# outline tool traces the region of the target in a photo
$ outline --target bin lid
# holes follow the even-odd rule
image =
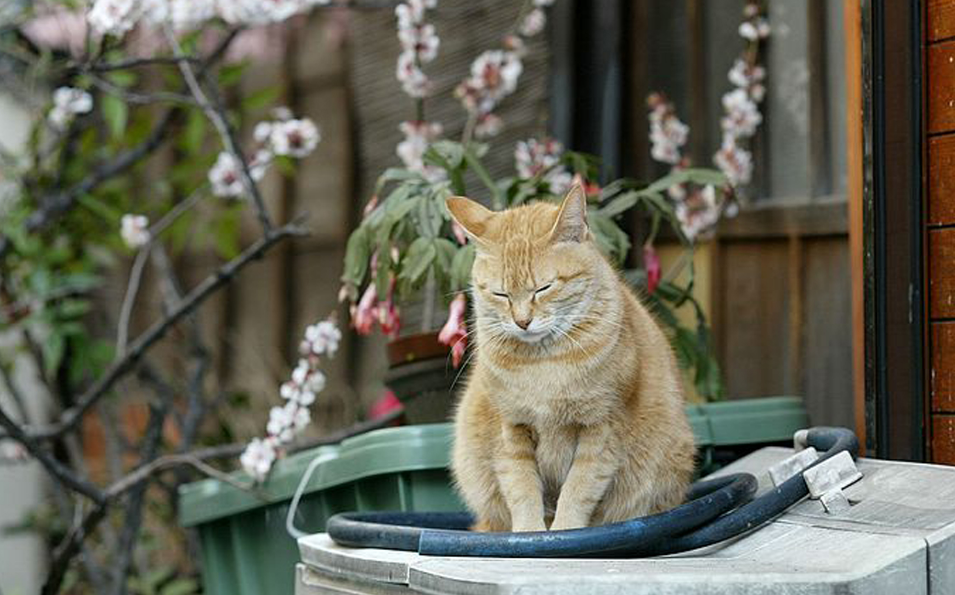
[[[218,479],[205,479],[180,486],[179,522],[184,526],[193,526],[271,504],[290,500],[309,464],[317,457],[321,459],[314,470],[305,489],[306,494],[331,488],[371,476],[408,471],[445,468],[448,464],[452,435],[451,424],[442,423],[399,427],[378,430],[344,440],[339,445],[323,446],[303,451],[277,461],[266,481],[251,490],[245,490]],[[229,474],[240,485],[250,483],[250,477],[242,470]]]

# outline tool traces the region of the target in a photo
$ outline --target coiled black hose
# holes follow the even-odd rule
[[[809,491],[800,473],[778,487],[750,502],[756,489],[756,480],[751,474],[741,473],[695,483],[691,489],[688,502],[667,512],[597,527],[559,531],[508,533],[481,533],[466,531],[473,521],[468,513],[375,512],[338,514],[329,519],[326,529],[330,537],[339,545],[416,551],[425,555],[511,557],[643,557],[692,550],[726,540],[764,524],[807,495]],[[844,450],[856,456],[859,442],[851,431],[843,428],[818,427],[808,430],[807,443],[823,453],[813,466]]]

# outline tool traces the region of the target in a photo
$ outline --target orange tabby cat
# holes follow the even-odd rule
[[[664,510],[682,503],[693,469],[694,440],[685,415],[680,376],[667,339],[649,313],[596,248],[587,228],[585,192],[576,184],[559,206],[538,202],[497,213],[463,197],[449,198],[446,207],[478,247],[472,277],[477,338],[475,364],[456,414],[452,471],[459,491],[476,517],[475,529],[487,531],[533,531],[568,529],[614,522]]]

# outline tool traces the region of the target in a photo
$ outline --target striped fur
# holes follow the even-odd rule
[[[685,416],[679,371],[667,340],[658,325],[594,245],[587,229],[585,196],[579,186],[573,187],[561,207],[539,202],[496,214],[465,198],[449,198],[448,210],[478,246],[472,277],[476,351],[465,391],[455,415],[455,439],[452,468],[457,489],[478,519],[475,529],[487,531],[565,529],[614,522],[667,509],[681,503],[693,471],[694,439]]]

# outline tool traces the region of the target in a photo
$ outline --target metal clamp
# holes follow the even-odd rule
[[[842,490],[862,478],[862,474],[856,466],[849,452],[843,451],[815,466],[804,471],[803,476],[810,493],[810,498],[819,499],[828,513],[837,514],[850,509],[850,504]]]
[[[818,459],[819,455],[815,448],[808,447],[773,465],[767,470],[774,486],[778,487],[784,482],[797,475]]]

